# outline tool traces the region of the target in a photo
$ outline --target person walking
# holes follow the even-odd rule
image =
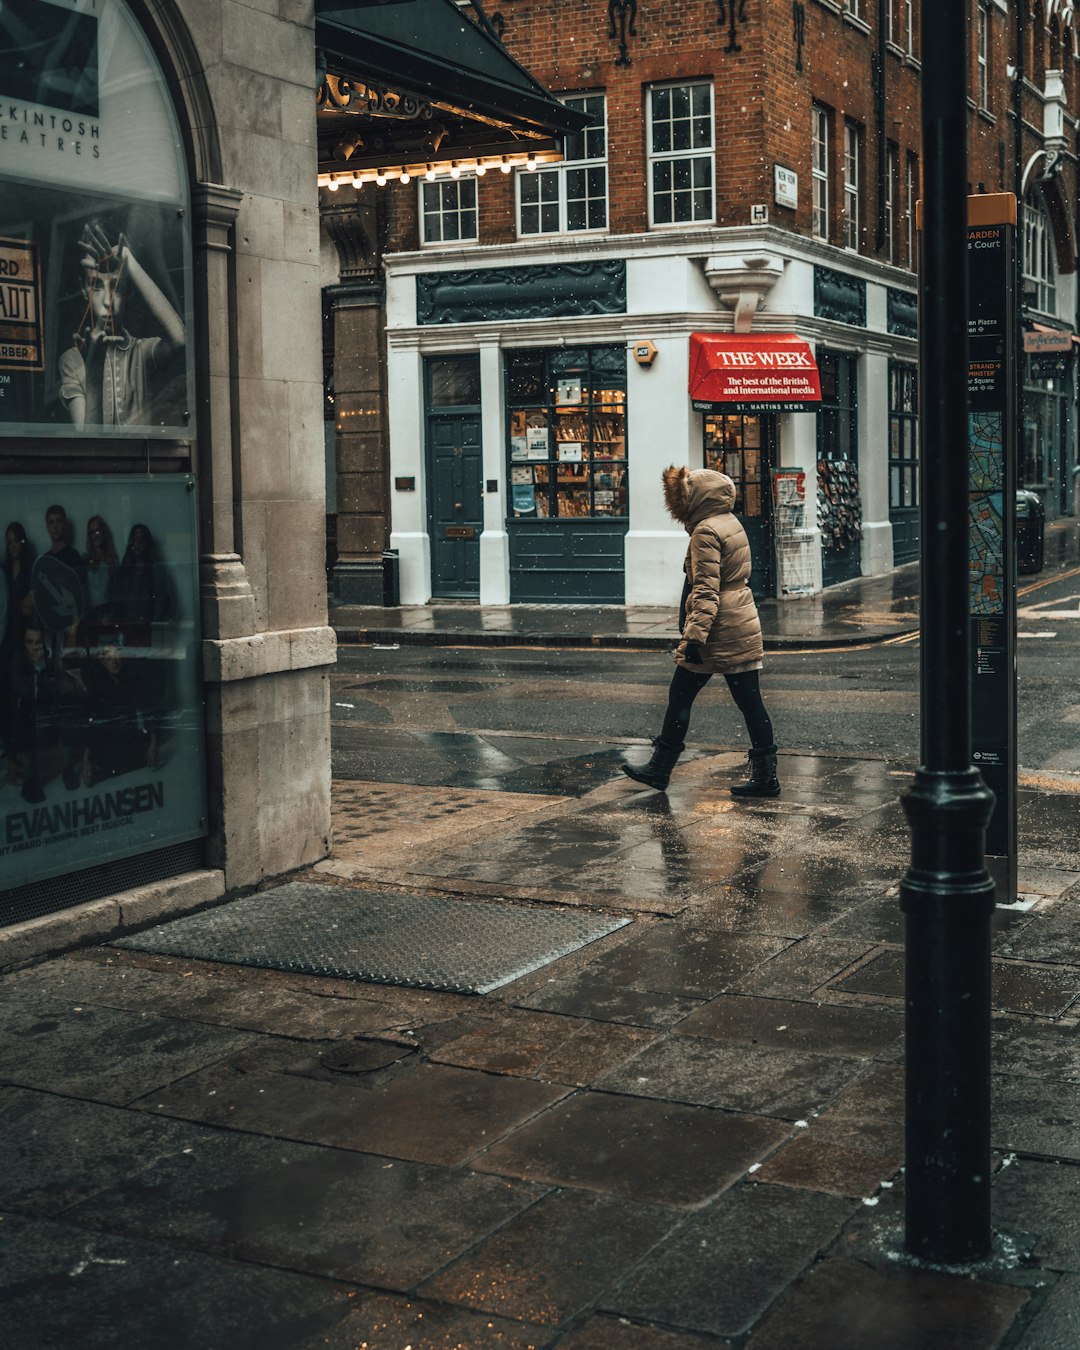
[[[685,578],[680,609],[681,640],[675,652],[676,669],[669,688],[668,704],[660,734],[653,742],[653,757],[643,766],[623,764],[623,771],[632,779],[663,792],[685,744],[693,702],[714,674],[722,674],[745,722],[751,740],[749,781],[729,788],[735,797],[775,797],[782,791],[777,776],[777,750],[771,721],[761,696],[759,678],[764,653],[760,621],[750,587],[751,557],[747,535],[734,513],[735,485],[731,478],[715,470],[670,466],[662,474],[665,500],[669,512],[691,535],[683,567]]]

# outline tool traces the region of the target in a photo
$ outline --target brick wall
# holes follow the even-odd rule
[[[735,25],[738,50],[730,50],[730,24],[719,25],[717,0],[680,0],[662,7],[639,5],[634,36],[626,37],[628,64],[618,65],[619,41],[609,36],[607,5],[599,0],[507,0],[497,9],[505,21],[504,44],[552,92],[606,91],[608,101],[609,223],[614,235],[648,229],[645,105],[647,87],[654,82],[707,78],[714,80],[717,225],[748,225],[750,204],[765,203],[773,224],[808,236],[811,231],[811,108],[816,101],[831,111],[829,242],[843,245],[843,163],[845,122],[861,128],[859,252],[880,257],[878,221],[878,146],[883,140],[895,150],[896,258],[907,258],[905,165],[920,154],[918,38],[907,52],[906,0],[895,0],[896,28],[884,48],[885,118],[879,127],[874,92],[874,61],[879,48],[879,0],[863,0],[863,23],[855,23],[832,0],[805,0],[800,65],[791,5],[768,0],[746,0],[746,21]],[[969,125],[970,191],[1012,191],[1016,148],[1008,63],[1015,62],[1015,20],[991,3],[989,57],[991,91],[988,110],[972,108]],[[480,241],[490,245],[515,240],[514,176],[488,175],[478,185]],[[1041,89],[1045,68],[1064,68],[1070,109],[1076,111],[1080,85],[1070,39],[1042,29],[1028,32],[1027,72]],[[389,249],[411,249],[419,246],[415,189],[388,186]],[[799,178],[799,207],[794,212],[773,202],[773,164],[794,169]],[[1036,147],[1043,112],[1033,84],[1024,96],[1024,117],[1030,127],[1020,151],[1023,163]],[[975,93],[976,24],[972,18],[968,91]],[[1067,195],[1075,202],[1075,169],[1067,169]]]

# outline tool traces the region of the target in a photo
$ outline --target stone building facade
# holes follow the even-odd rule
[[[327,621],[324,332],[328,335],[321,276],[320,188],[345,275],[337,287],[337,317],[352,357],[337,411],[357,427],[384,399],[379,328],[365,304],[371,281],[370,232],[362,207],[334,223],[333,200],[352,195],[387,147],[419,149],[440,166],[480,143],[509,157],[519,139],[546,162],[560,156],[560,130],[580,123],[507,56],[492,34],[465,20],[451,0],[401,0],[393,6],[343,5],[330,0],[156,4],[149,0],[11,0],[0,9],[0,466],[5,546],[0,582],[0,908],[6,953],[18,961],[78,936],[90,939],[243,889],[323,858],[330,848],[329,673],[336,641]],[[379,473],[355,476],[358,507],[386,485]],[[365,431],[342,437],[342,471],[363,454]],[[346,543],[363,554],[361,526]]]
[[[23,261],[33,354],[19,370],[6,344],[0,494],[25,529],[32,597],[22,609],[10,567],[5,595],[5,672],[12,711],[28,651],[41,658],[5,728],[0,896],[5,922],[24,924],[27,953],[49,942],[49,915],[61,909],[90,936],[199,902],[323,857],[330,838],[328,676],[336,645],[326,621],[318,241],[314,110],[315,56],[312,4],[144,4],[137,0],[52,0],[38,5],[5,5],[3,83],[8,121],[0,154],[6,248]],[[33,29],[31,66],[12,58]],[[67,519],[53,534],[54,505]]]

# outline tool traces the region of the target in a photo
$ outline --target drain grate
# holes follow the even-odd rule
[[[294,882],[141,932],[111,944],[126,949],[240,965],[463,993],[488,993],[626,925],[629,920],[573,910],[524,907],[450,899],[442,896],[359,891],[341,887]]]

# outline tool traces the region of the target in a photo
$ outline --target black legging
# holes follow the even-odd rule
[[[695,698],[710,680],[711,674],[694,673],[683,666],[677,666],[669,688],[668,704],[659,740],[665,745],[673,748],[684,744]],[[761,696],[758,670],[725,675],[730,693],[744,718],[753,749],[771,749],[774,744],[772,723]]]

